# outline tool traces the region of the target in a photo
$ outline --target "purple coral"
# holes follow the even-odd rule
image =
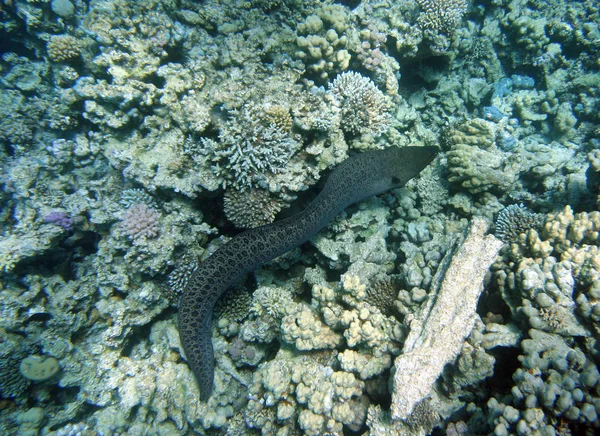
[[[145,204],[135,204],[128,209],[123,217],[122,224],[125,232],[131,240],[136,240],[141,238],[148,239],[157,237],[159,233],[159,221],[160,215],[157,211]]]
[[[73,226],[73,220],[66,212],[62,211],[53,211],[44,216],[43,220],[47,223],[56,225],[68,231],[72,230]]]

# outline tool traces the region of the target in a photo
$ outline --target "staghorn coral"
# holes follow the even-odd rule
[[[224,177],[224,186],[230,185],[239,190],[255,186],[267,185],[269,178],[284,171],[291,157],[301,148],[301,144],[289,128],[289,123],[277,112],[263,112],[266,108],[258,109],[253,105],[246,105],[242,109],[231,111],[229,120],[221,126],[218,142],[208,138],[202,138],[202,142],[209,153],[210,159],[213,163],[212,169],[216,175]]]
[[[12,398],[21,396],[26,390],[30,383],[29,379],[25,378],[19,370],[20,363],[32,350],[31,346],[22,343],[22,338],[9,334],[2,328],[3,339],[0,343],[0,398]]]
[[[152,209],[157,209],[157,205],[155,200],[148,193],[141,189],[137,188],[127,189],[122,192],[119,202],[123,207],[128,209],[137,204],[144,204]]]
[[[366,296],[364,301],[373,306],[377,307],[381,313],[387,316],[394,315],[397,311],[394,301],[396,300],[400,286],[400,278],[397,276],[386,276],[385,278],[377,280],[368,287],[366,291]]]
[[[460,24],[469,4],[469,0],[416,0],[423,10],[419,17],[418,22],[423,28],[436,30],[440,32],[450,32],[456,28]]]
[[[340,105],[341,127],[343,131],[353,134],[370,134],[376,136],[386,132],[390,122],[390,103],[387,98],[370,79],[356,72],[343,72],[329,86],[330,91],[337,99]]]

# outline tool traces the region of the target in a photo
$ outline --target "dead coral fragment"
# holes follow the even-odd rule
[[[446,364],[454,360],[461,350],[465,339],[470,333],[475,321],[477,303],[483,288],[483,279],[494,259],[502,246],[502,242],[492,236],[484,236],[487,230],[486,221],[475,217],[465,240],[454,255],[444,274],[437,296],[430,299],[423,312],[410,323],[411,331],[406,340],[403,354],[396,358],[391,411],[394,419],[407,419],[420,401],[427,397]]]

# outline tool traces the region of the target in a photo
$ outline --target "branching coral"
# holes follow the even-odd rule
[[[255,186],[266,186],[269,176],[283,171],[291,158],[300,148],[301,144],[291,132],[289,122],[286,122],[279,112],[264,112],[250,104],[239,110],[231,111],[229,120],[221,126],[218,142],[204,137],[202,142],[210,154],[210,159],[214,162],[213,171],[226,179],[225,185],[231,185],[239,190]]]
[[[542,220],[541,215],[530,212],[522,203],[517,205],[510,205],[504,209],[499,213],[495,223],[495,230],[496,236],[505,242],[514,242],[518,239],[520,234],[525,233],[530,229],[537,229],[541,226]]]
[[[416,0],[422,8],[424,12],[419,16],[419,22],[424,28],[433,29],[444,32],[449,32],[455,29],[460,23],[468,7],[468,0]]]
[[[159,222],[160,214],[155,210],[144,203],[132,205],[126,212],[123,217],[122,223],[124,231],[131,240],[139,240],[153,238],[157,237],[159,232]]]
[[[82,48],[82,44],[75,37],[68,35],[53,35],[47,44],[47,49],[48,55],[53,62],[62,62],[74,59],[80,56]]]
[[[341,127],[345,132],[356,134],[368,133],[376,136],[382,134],[388,129],[390,121],[390,103],[387,98],[370,79],[356,72],[347,72],[339,75],[330,85],[330,90],[340,103]]]

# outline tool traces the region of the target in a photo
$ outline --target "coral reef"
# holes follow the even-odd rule
[[[0,279],[0,433],[8,435],[217,434],[432,434],[559,435],[597,433],[600,410],[598,351],[600,308],[599,225],[600,187],[600,9],[596,1],[454,0],[364,1],[302,0],[176,0],[131,1],[11,0],[0,6]],[[349,208],[309,242],[268,263],[224,295],[212,325],[216,367],[214,397],[203,403],[179,341],[176,313],[182,290],[198,266],[243,228],[259,226],[304,208],[330,170],[352,155],[374,148],[440,145],[439,157],[411,184]],[[394,386],[394,403],[410,402],[415,410],[404,419],[392,420],[390,386],[419,329],[412,327],[439,298],[437,287],[461,235],[477,216],[496,224],[494,234],[506,242],[487,275],[472,323],[458,335],[443,372],[426,363],[416,364],[417,374],[429,374],[428,398],[409,397]],[[52,362],[52,378],[31,381],[18,370],[21,365]],[[423,320],[423,330],[434,329],[430,317]]]

